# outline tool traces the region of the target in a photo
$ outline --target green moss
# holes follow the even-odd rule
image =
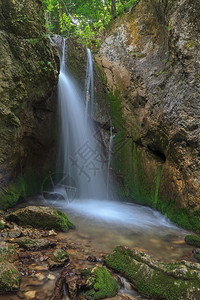
[[[185,237],[185,242],[190,245],[200,248],[200,237],[192,235],[188,235],[186,236]]]
[[[88,278],[91,274],[91,269],[84,269],[82,270],[81,271],[81,275],[84,277]]]
[[[148,265],[148,259],[142,259],[142,254],[138,255],[136,254],[128,248],[122,247],[116,247],[113,252],[106,257],[105,262],[107,266],[111,268],[115,271],[121,274],[129,280],[135,285],[137,290],[141,293],[149,297],[157,299],[191,299],[195,295],[198,299],[199,293],[198,289],[199,285],[197,276],[189,276],[190,274],[183,280],[175,277],[166,273],[167,271],[172,270],[179,266],[178,262],[177,264],[165,264],[165,270],[161,269],[157,267],[152,267],[152,264]],[[192,295],[189,295],[191,291]]]
[[[89,296],[93,299],[102,299],[112,297],[116,295],[118,291],[118,285],[116,281],[115,280],[106,269],[107,268],[103,267],[96,266],[95,268],[91,270],[91,274],[88,280],[90,289],[89,290],[85,292],[85,296]]]
[[[198,254],[196,254],[195,257],[200,263],[200,253]]]
[[[69,258],[69,254],[63,250],[61,249],[57,249],[54,253],[53,258],[52,256],[51,260],[56,261],[60,261],[65,260]]]
[[[3,230],[5,226],[1,221],[0,224],[0,230]]]
[[[22,239],[24,240],[20,240],[17,242],[20,247],[23,247],[25,245],[33,245],[37,243],[33,240],[29,239]]]
[[[60,228],[63,231],[70,230],[68,229],[73,229],[75,228],[74,224],[71,223],[65,214],[65,213],[62,212],[55,209],[55,211],[54,209],[56,215],[59,217],[58,222],[58,224],[57,224]]]

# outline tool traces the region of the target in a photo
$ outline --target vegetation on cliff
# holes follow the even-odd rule
[[[77,0],[73,1],[65,0],[43,0],[45,11],[48,31],[66,36],[70,35],[76,37],[85,45],[92,43],[96,43],[100,42],[96,39],[97,32],[98,33],[108,25],[110,21],[118,15],[125,11],[128,11],[139,0],[109,0],[105,1],[99,0]]]

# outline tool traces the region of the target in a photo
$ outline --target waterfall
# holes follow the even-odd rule
[[[104,175],[107,165],[106,160],[102,155],[100,145],[97,139],[95,138],[96,134],[93,124],[88,118],[85,118],[85,112],[86,108],[83,99],[81,99],[81,94],[73,79],[67,70],[66,64],[67,58],[65,54],[66,50],[65,41],[64,41],[58,87],[59,117],[59,146],[58,169],[59,173],[63,174],[62,183],[65,189],[73,188],[71,185],[71,181],[75,185],[79,198],[96,199],[105,199],[106,195],[106,185]],[[88,55],[88,65],[86,97],[89,101],[89,89],[91,95],[90,100],[93,98],[93,93],[91,88],[93,84],[93,75],[91,75],[92,68],[91,59],[91,55]],[[89,50],[88,53],[92,54]]]
[[[107,174],[107,199],[109,199],[109,195],[110,179],[110,165],[111,161],[112,147],[113,139],[115,135],[112,134],[113,127],[111,127],[110,130],[109,146],[108,149],[108,159]]]
[[[87,49],[87,65],[86,74],[85,89],[86,93],[85,91],[85,114],[87,119],[89,113],[89,115],[92,119],[93,118],[93,114],[94,96],[94,83],[93,68],[93,64],[92,55],[90,49]]]

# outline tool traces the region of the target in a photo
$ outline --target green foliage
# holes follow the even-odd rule
[[[188,235],[186,236],[185,237],[185,242],[190,245],[200,248],[200,237],[192,235]]]
[[[43,0],[46,20],[46,25],[48,32],[50,32],[67,36],[71,35],[78,38],[81,43],[86,46],[90,45],[94,45],[98,46],[99,42],[97,35],[108,25],[111,20],[125,11],[128,11],[139,0],[130,0],[126,1],[122,0],[109,0],[105,1],[99,0]]]

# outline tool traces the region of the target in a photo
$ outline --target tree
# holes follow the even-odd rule
[[[86,45],[96,40],[98,44],[98,40],[95,37],[101,30],[107,26],[111,19],[115,17],[126,9],[130,8],[137,0],[131,0],[127,1],[123,0],[43,0],[44,4],[45,13],[47,24],[47,30],[54,33],[61,34],[67,36],[71,35],[79,38],[82,43]]]

